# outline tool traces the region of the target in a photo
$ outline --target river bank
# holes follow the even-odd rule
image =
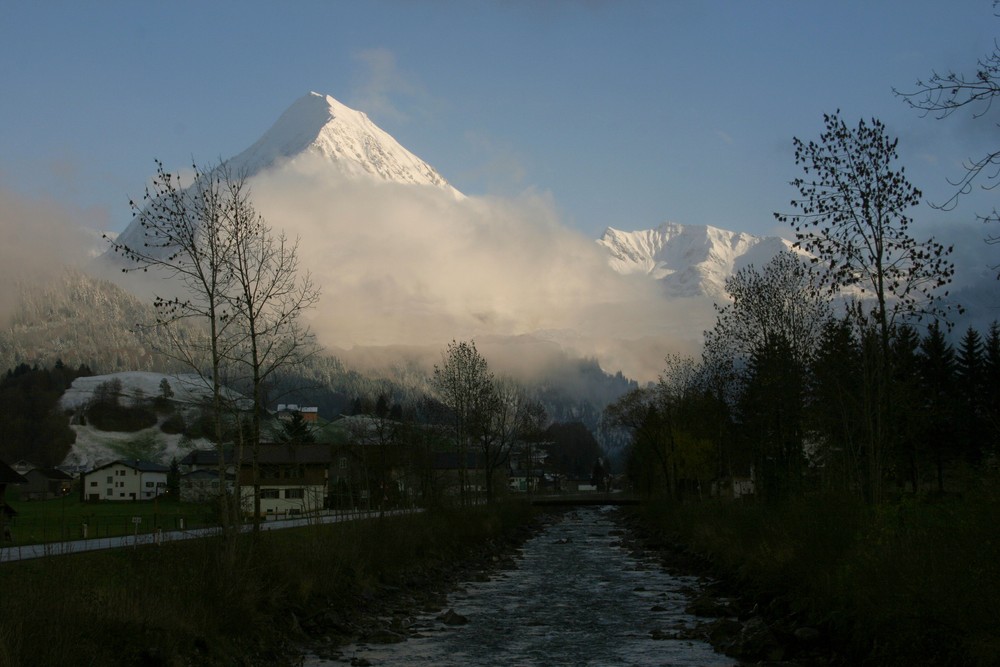
[[[311,638],[336,640],[338,631],[372,627],[378,612],[409,590],[436,590],[444,587],[447,580],[511,550],[530,535],[537,515],[526,503],[512,503],[491,507],[430,511],[403,517],[387,517],[342,524],[318,525],[225,540],[214,538],[111,551],[50,557],[0,566],[0,667],[25,667],[42,664],[163,665],[293,665],[301,663],[300,643]]]
[[[717,595],[730,600],[723,610],[709,598],[703,605],[707,618],[699,636],[708,635],[719,648],[744,660],[793,661],[797,664],[940,665],[984,666],[1000,664],[1000,633],[996,625],[995,601],[1000,593],[1000,543],[993,538],[1000,515],[1000,488],[994,482],[960,498],[904,498],[874,507],[846,495],[809,496],[774,505],[719,502],[646,504],[629,521],[642,547],[659,552],[665,564],[689,571],[695,568],[718,581]]]

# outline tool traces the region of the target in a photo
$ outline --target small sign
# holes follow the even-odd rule
[[[140,516],[133,516],[132,519],[132,523],[135,524],[141,524],[142,522],[142,517]]]

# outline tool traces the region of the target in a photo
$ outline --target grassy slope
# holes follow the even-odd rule
[[[775,600],[785,613],[797,613],[835,638],[836,647],[858,660],[873,660],[878,664],[933,664],[1000,665],[1000,631],[996,624],[996,601],[1000,596],[1000,486],[995,479],[964,498],[932,501],[906,500],[872,509],[853,500],[837,497],[813,497],[775,507],[727,502],[646,508],[645,520],[708,559],[721,573],[764,601]]]
[[[0,566],[0,667],[44,664],[163,665],[283,664],[287,639],[296,632],[295,618],[303,618],[325,608],[347,609],[376,592],[385,582],[424,581],[424,574],[433,568],[443,570],[522,528],[531,516],[530,507],[510,504],[502,508],[431,512],[414,516],[312,527],[245,537],[226,545],[216,538],[131,550],[84,554]]]

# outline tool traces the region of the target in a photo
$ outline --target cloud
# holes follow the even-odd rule
[[[361,82],[349,97],[351,106],[358,109],[365,109],[369,116],[397,124],[404,123],[409,120],[408,114],[400,109],[395,99],[401,97],[418,99],[425,107],[430,104],[429,96],[421,86],[403,74],[397,67],[395,56],[390,50],[383,48],[375,48],[355,52],[351,58],[362,65],[358,78]]]
[[[99,233],[87,231],[86,226],[95,224],[95,213],[70,209],[45,199],[30,198],[5,188],[0,188],[0,237],[4,238],[0,246],[0,283],[5,287],[0,292],[0,317],[7,318],[17,299],[16,285],[20,282],[36,282],[55,277],[67,267],[81,267],[92,255],[92,251],[100,245]]]
[[[420,345],[443,346],[453,339],[527,336],[552,341],[583,356],[597,356],[608,371],[627,370],[634,377],[655,378],[666,352],[690,343],[692,325],[712,309],[705,302],[667,303],[651,280],[618,275],[609,267],[603,250],[592,240],[561,224],[549,195],[530,193],[514,198],[470,197],[460,201],[437,189],[377,182],[345,180],[320,161],[297,160],[281,169],[254,178],[252,185],[256,206],[272,226],[300,239],[299,257],[323,291],[319,305],[310,316],[321,343],[331,347]]]

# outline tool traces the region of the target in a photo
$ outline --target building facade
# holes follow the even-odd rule
[[[163,465],[141,460],[117,460],[94,469],[82,477],[82,495],[84,500],[93,501],[101,500],[124,501],[149,500],[166,493],[169,468]]]

